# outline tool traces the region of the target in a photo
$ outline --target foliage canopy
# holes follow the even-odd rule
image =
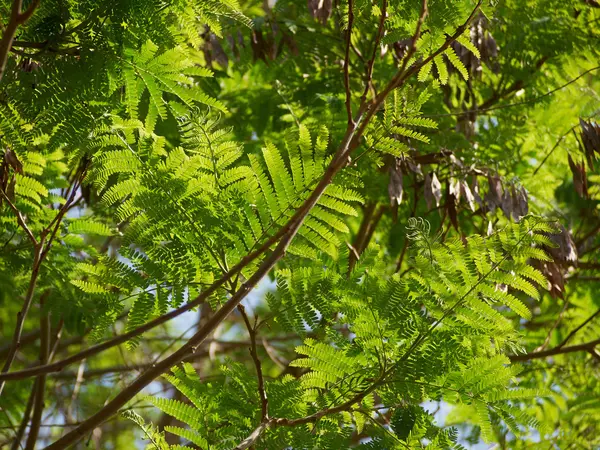
[[[596,291],[600,286],[600,4],[595,0],[449,0],[168,0],[2,0],[0,7],[3,26],[0,44],[0,316],[3,366],[0,375],[0,448],[108,448],[205,449],[365,449],[462,448],[493,444],[500,448],[598,448],[600,444],[600,300]]]

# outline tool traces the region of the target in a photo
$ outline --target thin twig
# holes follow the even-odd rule
[[[366,73],[366,77],[365,88],[361,98],[361,103],[365,103],[369,89],[373,87],[372,81],[374,65],[376,58],[377,52],[379,49],[381,40],[383,35],[385,22],[387,14],[387,0],[382,0],[381,15],[377,34],[373,49],[372,55],[368,62]]]
[[[23,448],[21,443],[26,429],[28,425],[31,414],[36,396],[36,391],[37,383],[35,381],[31,392],[29,395],[28,401],[22,417],[21,422],[17,431],[15,437],[11,446],[11,450],[18,450],[19,448]]]
[[[29,432],[26,443],[25,450],[34,450],[37,440],[42,419],[43,409],[44,411],[45,394],[46,374],[41,374],[36,380],[36,392],[33,413]],[[46,296],[43,295],[40,300],[40,348],[39,359],[41,365],[46,364],[48,360],[50,349],[50,335],[51,331],[49,314],[44,313],[43,309]]]
[[[569,304],[569,300],[565,299],[564,304],[557,318],[548,332],[544,341],[542,345],[536,348],[535,351],[541,351],[545,349],[548,345],[550,341],[553,332],[558,326],[562,320],[567,309]]]
[[[587,319],[567,335],[567,337],[555,348],[560,348],[564,346],[574,335],[588,324],[594,319],[600,315],[600,309],[599,309]]]
[[[22,307],[17,314],[16,323],[11,346],[4,365],[2,369],[1,375],[4,375],[8,373],[19,349],[21,345],[21,337],[24,323],[32,302],[34,295],[41,264],[41,257],[43,250],[43,246],[38,244],[35,248],[34,253],[34,257],[32,271],[29,284]],[[5,380],[0,383],[0,396],[2,392],[5,384]]]
[[[245,323],[251,342],[250,353],[256,369],[257,375],[258,390],[261,403],[261,422],[262,422],[268,419],[268,400],[264,385],[264,381],[260,359],[258,357],[256,339],[256,328],[251,325],[247,314],[243,305],[238,305],[238,309]]]
[[[345,102],[348,121],[349,126],[353,124],[353,118],[351,102],[351,95],[349,71],[351,37],[354,18],[353,5],[353,0],[348,0],[348,27],[346,33],[346,44],[344,66],[344,83],[346,99]]]
[[[9,206],[14,212],[17,218],[18,225],[24,230],[28,237],[30,239],[34,246],[38,244],[37,240],[30,229],[25,222],[23,217],[21,213],[18,209],[1,188],[0,193]]]
[[[537,173],[545,163],[566,136],[579,125],[577,124],[575,125],[574,125],[561,135],[549,152],[546,155],[540,163],[533,172],[532,176],[537,174]]]
[[[536,103],[541,100],[565,88],[574,83],[587,74],[600,69],[599,65],[581,73],[580,75],[564,84],[543,94],[528,100],[490,107],[483,107],[479,109],[474,109],[451,113],[444,113],[425,115],[422,117],[432,117],[455,116],[467,115],[473,113],[479,114],[497,110],[505,109],[532,103]]]

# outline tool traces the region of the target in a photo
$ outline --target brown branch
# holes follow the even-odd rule
[[[564,347],[565,344],[579,331],[595,318],[599,316],[600,314],[600,309],[599,309],[587,319],[572,331],[567,336],[556,348],[559,348]]]
[[[234,448],[234,450],[243,450],[247,449],[253,445],[260,437],[265,430],[270,426],[270,421],[262,421],[259,425],[250,435]]]
[[[40,334],[40,330],[35,330],[22,335],[21,340],[21,345],[22,347],[33,343],[39,338]],[[4,345],[0,349],[0,358],[4,359],[9,352],[12,346],[12,343]]]
[[[534,352],[521,355],[513,355],[509,357],[512,362],[524,361],[528,361],[534,359],[539,359],[561,354],[566,354],[575,352],[586,351],[591,353],[594,352],[595,346],[600,345],[600,339],[595,340],[587,343],[566,347],[555,347],[555,348],[538,352]]]
[[[345,102],[347,114],[348,124],[353,125],[353,118],[351,102],[351,95],[349,71],[351,37],[354,18],[353,5],[353,0],[348,0],[348,28],[346,34],[346,44],[344,66],[344,84],[346,97]]]
[[[34,450],[42,420],[42,416],[44,408],[45,394],[46,375],[42,373],[36,380],[36,392],[33,412],[30,429],[26,443],[25,450]],[[49,358],[50,346],[50,334],[51,330],[50,323],[49,314],[44,314],[43,309],[45,296],[40,299],[40,352],[39,357],[41,365],[46,364]]]
[[[135,329],[104,342],[91,347],[57,362],[50,364],[8,373],[0,373],[0,381],[24,379],[44,373],[59,372],[68,366],[74,363],[126,342],[191,310],[200,305],[245,267],[265,252],[285,234],[289,229],[289,223],[288,223],[256,250],[248,254],[239,262],[204,291],[197,296],[194,300]]]
[[[385,22],[387,14],[387,0],[382,0],[382,4],[381,15],[377,34],[373,49],[372,55],[368,62],[368,65],[366,73],[366,77],[365,88],[363,93],[361,97],[361,103],[365,103],[369,89],[373,88],[372,81],[374,65],[378,49],[383,35]]]
[[[229,315],[246,296],[285,254],[288,247],[295,236],[307,215],[321,197],[326,188],[331,182],[336,174],[345,164],[357,131],[355,125],[350,125],[339,148],[318,185],[308,198],[287,223],[288,232],[284,235],[270,256],[261,263],[256,271],[231,297],[189,341],[172,354],[145,371],[139,377],[95,414],[86,420],[78,427],[54,443],[47,447],[47,450],[63,449],[76,442],[88,433],[113,415],[141,390],[158,376],[181,361],[190,351],[194,351],[219,324]]]
[[[36,396],[36,392],[37,382],[34,383],[32,390],[29,396],[27,404],[22,416],[20,425],[17,431],[14,439],[11,446],[11,450],[17,450],[22,447],[21,442],[29,422],[34,403]]]
[[[258,357],[256,339],[256,322],[254,328],[250,323],[249,319],[246,313],[244,306],[240,304],[237,308],[242,316],[248,332],[251,342],[250,353],[256,369],[257,377],[258,390],[261,403],[261,422],[262,422],[268,419],[268,400],[264,385],[264,381],[260,359]]]
[[[38,243],[37,240],[30,229],[25,222],[23,217],[21,213],[14,203],[13,203],[2,189],[0,189],[0,193],[9,206],[14,212],[17,218],[18,225],[23,229],[35,247]]]
[[[36,240],[29,230],[30,237],[34,242],[34,256],[32,268],[32,272],[28,288],[22,308],[17,314],[17,319],[11,347],[4,365],[0,374],[0,395],[2,394],[6,379],[1,377],[8,374],[15,357],[21,345],[21,339],[24,323],[32,302],[41,266],[51,247],[61,222],[74,198],[77,188],[77,183],[80,183],[85,175],[86,167],[84,167],[73,184],[71,194],[56,216],[44,230],[42,230],[40,240]],[[42,297],[49,295],[49,291],[46,291]],[[39,367],[47,366],[44,361]],[[35,375],[42,375],[43,371]],[[15,206],[15,210],[19,216],[18,211]],[[52,231],[49,230],[54,226]],[[50,235],[48,239],[48,232]]]
[[[375,211],[376,203],[370,202],[365,205],[364,209],[363,218],[353,244],[352,249],[349,256],[349,262],[348,273],[351,273],[353,269],[355,264],[359,258],[360,254],[360,249],[368,231],[369,225]]]
[[[480,110],[490,110],[490,106],[498,101],[519,90],[523,88],[525,84],[523,80],[519,79],[514,81],[509,87],[501,91],[502,92],[497,92],[493,95],[490,98],[480,105]],[[548,60],[548,56],[544,56],[539,59],[535,65],[534,70],[530,73],[534,73],[541,68],[544,63]],[[550,95],[551,93],[546,95]]]
[[[21,11],[22,5],[22,0],[13,0],[10,18],[0,41],[0,82],[1,82],[5,72],[9,52],[12,46],[16,32],[19,26],[24,24],[32,15],[39,4],[41,0],[33,0],[27,10],[23,12]]]
[[[39,244],[35,246],[32,273],[29,284],[21,310],[17,314],[17,318],[12,341],[12,345],[0,375],[5,375],[9,372],[10,368],[21,345],[21,337],[24,323],[33,299],[41,265],[41,257],[43,250],[43,246]],[[1,396],[5,383],[4,379],[0,384],[0,394]]]

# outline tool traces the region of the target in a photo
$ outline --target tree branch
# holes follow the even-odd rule
[[[354,18],[353,5],[353,0],[348,0],[348,28],[346,34],[346,44],[344,66],[344,83],[346,98],[345,102],[347,114],[348,122],[349,125],[353,124],[353,118],[351,102],[351,94],[349,72],[351,37]]]
[[[572,84],[587,74],[600,69],[600,65],[580,73],[580,75],[564,84],[545,93],[531,99],[513,103],[488,107],[484,106],[493,103],[501,98],[501,96],[491,98],[484,103],[481,108],[462,111],[454,113],[446,113],[423,115],[423,117],[459,116],[466,115],[473,113],[481,114],[497,110],[505,109],[528,104],[535,103],[559,91]]]
[[[33,299],[41,265],[42,259],[43,246],[41,242],[40,244],[36,245],[34,251],[34,258],[31,277],[22,308],[17,314],[17,318],[13,336],[12,345],[0,375],[4,375],[8,373],[18,351],[21,345],[21,337],[25,320]],[[1,377],[0,380],[0,396],[3,390],[5,382]]]
[[[21,12],[22,4],[22,0],[13,0],[10,18],[0,41],[0,82],[1,82],[5,72],[9,52],[12,46],[16,32],[19,26],[28,21],[39,4],[41,0],[33,0],[28,8],[25,12]]]
[[[374,45],[372,55],[368,62],[368,65],[366,73],[366,77],[365,88],[363,93],[361,97],[361,103],[365,102],[370,87],[372,87],[372,80],[374,65],[376,57],[384,31],[384,26],[387,14],[387,0],[382,0],[382,5],[381,14],[378,31]]]
[[[582,351],[594,352],[595,346],[600,345],[600,339],[595,340],[587,343],[566,347],[555,347],[555,348],[538,352],[534,352],[521,355],[513,355],[509,357],[512,362],[527,361],[534,359],[539,359],[561,354],[564,354]]]
[[[3,378],[2,375],[8,375],[10,369],[17,352],[21,345],[21,337],[24,323],[32,302],[41,266],[51,247],[61,222],[74,199],[77,188],[77,183],[82,181],[86,171],[85,166],[78,175],[72,186],[71,194],[56,216],[44,230],[42,230],[40,240],[36,240],[30,230],[31,238],[34,242],[34,256],[30,281],[23,305],[21,309],[17,314],[17,319],[11,348],[8,354],[7,358],[0,374],[0,396],[2,392],[7,378]],[[40,367],[47,366],[43,362]],[[41,370],[37,375],[44,373]],[[47,296],[49,291],[44,294]],[[54,225],[54,229],[50,230]]]
[[[587,319],[572,331],[567,336],[556,348],[560,348],[564,346],[576,333],[584,327],[595,318],[599,316],[600,314],[600,309],[599,309]]]
[[[270,421],[263,421],[250,435],[234,448],[234,450],[244,450],[250,447],[259,439],[262,434],[270,425]]]
[[[19,225],[24,231],[35,247],[38,243],[37,240],[30,229],[25,222],[23,217],[21,213],[14,203],[13,203],[2,189],[0,189],[0,193],[9,206],[14,212],[17,218],[17,221]]]
[[[25,450],[34,450],[37,440],[42,419],[42,416],[44,408],[45,394],[46,374],[41,374],[36,381],[36,392],[33,412],[30,429],[26,443]],[[47,363],[50,350],[50,322],[49,315],[40,311],[40,363],[42,365]],[[42,310],[44,305],[44,295],[40,300],[40,310]]]
[[[262,422],[268,419],[268,400],[264,385],[264,381],[260,359],[258,357],[256,339],[256,323],[253,328],[246,313],[244,306],[240,304],[238,308],[248,331],[251,343],[250,352],[252,358],[257,372],[257,380],[259,396],[261,401],[261,422]]]
[[[36,396],[37,380],[33,386],[27,402],[26,407],[23,413],[19,427],[17,431],[14,439],[11,446],[11,450],[17,450],[22,447],[21,442],[24,435],[26,429],[28,425],[31,414]]]

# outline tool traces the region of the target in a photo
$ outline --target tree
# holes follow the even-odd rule
[[[600,444],[600,334],[600,209],[599,43],[600,4],[594,0],[481,1],[469,0],[320,0],[100,1],[4,0],[0,58],[0,309],[3,366],[0,372],[1,448],[84,448],[91,440],[96,448],[422,448],[458,448],[487,441],[503,448],[597,448]]]

